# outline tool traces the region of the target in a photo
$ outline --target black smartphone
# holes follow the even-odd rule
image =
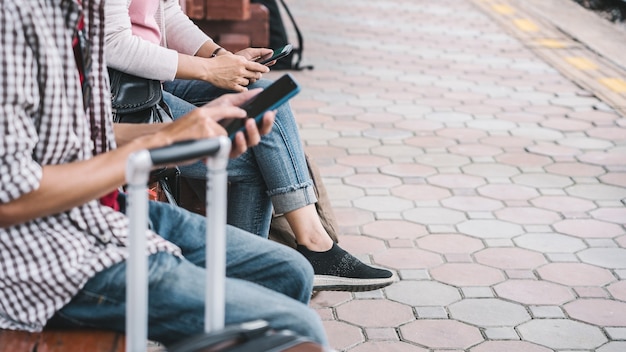
[[[265,56],[258,59],[255,61],[257,62],[265,65],[272,61],[277,60],[286,56],[291,52],[293,48],[291,44],[288,44],[278,49],[274,50],[273,51],[273,55],[269,56]]]
[[[246,111],[248,118],[254,118],[260,127],[263,115],[266,111],[276,109],[300,91],[300,87],[291,75],[288,73],[281,77],[254,97],[239,106]],[[226,119],[218,121],[227,131],[230,138],[233,139],[237,131],[244,130],[246,118]]]

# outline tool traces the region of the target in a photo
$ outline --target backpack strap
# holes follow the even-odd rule
[[[301,33],[299,29],[291,12],[287,6],[284,0],[279,0],[282,6],[289,18],[293,26],[297,36],[298,43],[298,47],[294,48],[293,51],[297,56],[297,59],[295,63],[291,63],[292,69],[300,71],[306,69],[311,70],[314,68],[312,65],[300,66],[301,58],[302,60],[303,46],[303,38]]]

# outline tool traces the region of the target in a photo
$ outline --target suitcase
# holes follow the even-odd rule
[[[265,321],[258,320],[225,327],[225,294],[226,232],[227,166],[231,140],[226,137],[180,142],[167,147],[138,151],[130,155],[127,161],[126,176],[128,196],[127,213],[129,217],[129,256],[127,264],[126,352],[147,351],[148,301],[147,262],[145,251],[147,244],[145,235],[148,224],[148,195],[147,188],[150,172],[155,166],[173,165],[183,161],[205,157],[208,171],[207,186],[206,217],[207,221],[206,286],[205,322],[204,333],[182,341],[168,348],[169,352],[226,351],[230,352],[293,351],[321,352],[325,350],[320,345],[289,331],[273,331]]]

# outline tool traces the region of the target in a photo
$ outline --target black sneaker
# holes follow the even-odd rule
[[[307,258],[314,268],[314,291],[346,291],[357,292],[374,290],[388,286],[395,281],[392,271],[371,267],[365,264],[335,244],[333,242],[333,247],[329,250],[325,252],[317,252],[308,250],[305,246],[297,245],[296,249]]]

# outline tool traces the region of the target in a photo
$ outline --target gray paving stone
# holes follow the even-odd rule
[[[530,306],[528,307],[531,313],[534,318],[565,318],[565,315],[561,307],[557,306],[539,305],[541,306]]]
[[[457,288],[441,283],[432,281],[402,281],[390,286],[385,289],[388,298],[392,300],[412,306],[446,306],[454,302],[461,300],[461,296]]]
[[[522,339],[555,349],[594,349],[606,343],[607,339],[600,329],[591,325],[574,321],[563,319],[539,319],[526,322],[517,327]]]
[[[520,340],[519,336],[513,327],[493,327],[491,328],[486,328],[484,332],[487,339],[492,340]]]
[[[578,255],[583,262],[611,269],[622,269],[626,268],[626,249],[622,248],[591,248],[579,252]]]
[[[449,306],[450,316],[455,319],[482,327],[499,327],[508,326],[512,327],[531,319],[523,305],[508,302],[498,299],[487,298],[489,299],[467,299],[453,304]]]
[[[528,233],[514,238],[513,240],[518,246],[540,252],[555,253],[573,253],[586,248],[585,243],[580,239],[564,235],[552,233]]]
[[[600,347],[595,351],[598,352],[622,352],[626,351],[626,342],[618,341],[612,341]]]
[[[604,329],[609,337],[613,340],[626,340],[626,328],[622,327],[608,327]]]
[[[464,287],[461,290],[463,297],[468,298],[491,298],[495,297],[493,290],[489,287]]]
[[[448,319],[448,313],[445,308],[446,307],[440,306],[426,306],[424,307],[414,307],[417,313],[417,317],[423,319]]]

